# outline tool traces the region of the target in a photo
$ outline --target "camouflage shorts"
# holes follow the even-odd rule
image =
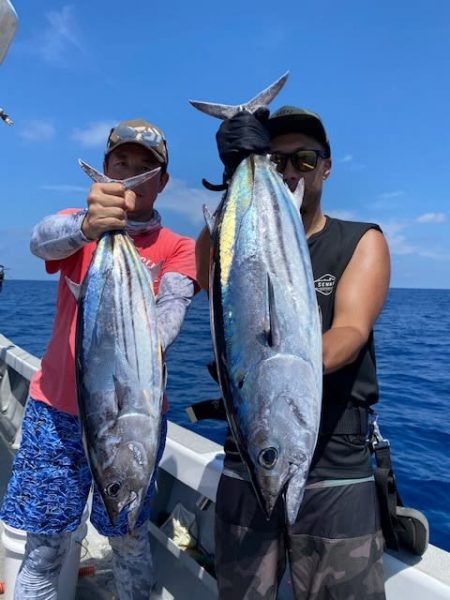
[[[287,558],[289,562],[293,592],[296,600],[384,600],[383,541],[379,523],[375,486],[373,481],[343,485],[318,487],[307,489],[295,526],[285,527],[283,503],[279,501],[270,520],[266,519],[259,506],[250,483],[241,479],[222,475],[218,490],[216,505],[216,571],[220,600],[267,600],[276,598],[278,587],[286,567]]]

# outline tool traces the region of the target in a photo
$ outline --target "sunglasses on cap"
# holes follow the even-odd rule
[[[148,128],[137,128],[129,126],[118,126],[113,130],[112,134],[117,138],[123,141],[127,140],[132,141],[141,141],[152,147],[156,147],[164,141],[163,137],[155,130]]]
[[[327,151],[317,150],[301,149],[292,153],[286,154],[278,152],[275,152],[270,155],[270,159],[276,166],[277,170],[284,171],[287,165],[288,159],[295,169],[301,172],[308,172],[313,170],[316,168],[318,159],[320,157],[324,159],[328,157]]]

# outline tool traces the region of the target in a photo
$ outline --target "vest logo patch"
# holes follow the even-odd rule
[[[325,274],[320,277],[314,281],[315,287],[315,291],[322,294],[327,296],[331,294],[333,290],[335,284],[336,278],[334,275],[329,274]]]

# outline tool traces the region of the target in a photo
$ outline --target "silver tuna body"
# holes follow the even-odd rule
[[[97,488],[101,495],[111,521],[115,523],[121,510],[127,506],[129,530],[133,529],[155,468],[155,461],[159,444],[163,389],[162,356],[157,326],[156,306],[150,274],[142,262],[131,240],[125,233],[106,233],[99,241],[80,291],[76,336],[76,365],[78,404],[86,453]]]
[[[214,349],[229,422],[261,505],[269,517],[280,494],[285,492],[286,508],[289,523],[294,521],[301,502],[319,428],[322,388],[322,366],[321,327],[308,249],[300,216],[293,197],[268,159],[260,156],[249,156],[236,170],[225,198],[218,212],[213,231],[213,252],[210,285],[210,302]]]

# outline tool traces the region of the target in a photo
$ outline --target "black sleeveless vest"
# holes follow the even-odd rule
[[[322,417],[319,439],[310,472],[310,478],[337,477],[365,477],[371,473],[370,454],[365,443],[367,428],[367,408],[378,401],[378,388],[373,335],[372,331],[368,342],[364,345],[355,361],[351,364],[331,374],[325,376],[323,382]],[[326,332],[331,327],[334,315],[335,294],[338,283],[363,235],[370,229],[381,230],[376,224],[351,222],[327,217],[326,226],[319,232],[308,239],[316,293],[322,316],[322,331]]]

